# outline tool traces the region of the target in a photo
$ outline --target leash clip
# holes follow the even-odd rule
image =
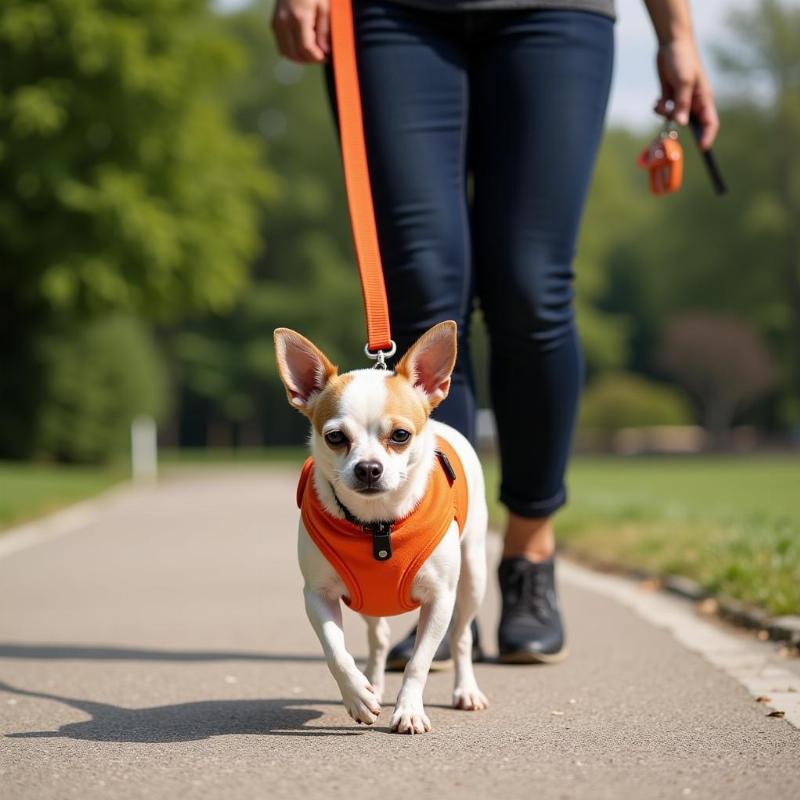
[[[370,349],[368,343],[364,346],[364,351],[367,358],[375,360],[377,362],[373,365],[373,369],[387,370],[386,358],[390,358],[396,353],[397,347],[395,341],[390,339],[391,345],[390,350],[379,350],[373,353]]]

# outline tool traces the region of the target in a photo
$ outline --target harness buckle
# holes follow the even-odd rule
[[[391,524],[387,522],[379,522],[366,526],[372,535],[373,551],[373,557],[379,561],[386,561],[392,557],[391,535]]]

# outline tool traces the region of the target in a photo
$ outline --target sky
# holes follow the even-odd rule
[[[617,51],[614,81],[608,116],[611,124],[622,124],[636,128],[650,126],[655,119],[652,108],[659,91],[655,68],[656,41],[642,0],[617,0],[618,21],[616,28],[616,41]],[[751,8],[757,0],[695,0],[691,3],[696,34],[704,60],[710,74],[712,85],[721,90],[721,81],[714,68],[710,45],[724,39],[725,18],[735,8]],[[215,0],[222,10],[233,10],[248,4],[248,0]]]

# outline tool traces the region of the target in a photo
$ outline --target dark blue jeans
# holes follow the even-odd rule
[[[491,393],[498,434],[502,477],[500,500],[514,513],[528,517],[548,516],[566,501],[564,478],[582,381],[582,363],[573,315],[572,263],[579,223],[603,126],[613,62],[613,21],[594,13],[567,10],[529,9],[438,12],[406,7],[386,0],[354,0],[356,36],[368,159],[393,332],[400,354],[431,325],[450,318],[460,325],[459,355],[449,396],[434,414],[474,438],[475,405],[469,341],[469,317],[476,301],[482,311],[489,336]]]

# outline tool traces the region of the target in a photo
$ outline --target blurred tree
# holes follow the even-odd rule
[[[690,314],[673,320],[666,330],[659,358],[665,370],[681,384],[698,404],[704,425],[717,443],[721,443],[733,423],[737,413],[764,394],[773,385],[775,372],[771,357],[750,325],[737,320],[708,314]]]
[[[223,32],[202,0],[7,0],[0,5],[0,296],[4,302],[0,326],[0,455],[26,455],[39,439],[37,432],[49,398],[44,339],[74,335],[84,320],[120,309],[163,320],[191,310],[229,308],[244,287],[248,262],[258,247],[258,207],[273,185],[259,158],[259,142],[232,129],[218,95],[220,83],[242,64],[237,43]]]
[[[46,336],[40,345],[46,366],[46,395],[49,399],[42,412],[34,453],[70,462],[98,462],[107,460],[127,448],[131,420],[142,413],[159,418],[165,410],[168,388],[162,360],[149,331],[141,321],[129,316],[115,315],[91,321],[71,336]]]
[[[761,423],[771,420],[778,428],[800,423],[800,311],[797,301],[800,275],[800,157],[795,143],[800,140],[800,9],[774,0],[763,0],[751,10],[734,15],[731,30],[738,38],[736,47],[720,55],[729,82],[720,86],[722,129],[714,148],[731,190],[723,199],[714,196],[690,136],[681,133],[686,155],[685,184],[678,194],[656,198],[640,196],[641,205],[653,210],[647,218],[638,217],[637,236],[619,239],[611,257],[608,288],[600,306],[614,312],[627,311],[631,320],[631,369],[659,375],[657,356],[660,333],[671,318],[689,308],[704,308],[750,322],[778,362],[772,402],[759,406]]]
[[[760,0],[756,7],[747,11],[740,9],[731,14],[731,28],[738,36],[737,46],[729,49],[721,48],[719,52],[720,65],[735,80],[743,95],[755,95],[754,89],[766,90],[771,105],[763,116],[764,137],[759,144],[769,179],[752,198],[752,208],[748,221],[753,237],[767,240],[772,246],[769,252],[777,256],[772,265],[780,290],[785,293],[787,318],[784,322],[789,345],[788,375],[794,390],[791,413],[794,423],[800,423],[800,154],[797,149],[800,138],[800,7],[795,3],[785,3],[778,0]]]
[[[258,167],[258,145],[232,130],[213,91],[241,60],[236,44],[221,32],[201,0],[7,0],[0,7],[0,211],[0,292],[12,291],[16,306],[27,309],[44,307],[78,313],[127,308],[154,316],[201,308],[228,308],[243,287],[248,261],[258,244],[255,205],[270,185],[263,170]]]
[[[279,326],[294,327],[313,340],[345,369],[366,365],[362,353],[364,330],[359,284],[346,207],[338,146],[320,67],[298,65],[278,57],[268,22],[271,2],[259,2],[244,11],[222,18],[227,29],[241,44],[248,55],[248,69],[227,84],[225,92],[239,129],[262,140],[265,156],[276,175],[277,189],[267,202],[260,222],[262,237],[268,244],[252,264],[253,284],[231,311],[198,318],[170,335],[181,378],[183,410],[191,409],[193,420],[177,420],[173,436],[191,444],[278,443],[302,441],[306,422],[288,406],[275,368],[272,330]]]
[[[582,399],[579,425],[582,429],[604,432],[613,432],[623,428],[662,425],[684,425],[692,423],[692,413],[682,393],[674,387],[655,382],[634,374],[622,372],[609,372],[599,377],[588,386]]]
[[[618,369],[630,361],[631,314],[633,310],[626,297],[616,304],[602,302],[610,294],[616,263],[634,244],[660,211],[654,204],[646,202],[648,195],[633,157],[640,147],[638,139],[627,131],[616,129],[606,132],[600,152],[589,196],[576,259],[576,304],[580,331],[590,376],[596,372]]]

